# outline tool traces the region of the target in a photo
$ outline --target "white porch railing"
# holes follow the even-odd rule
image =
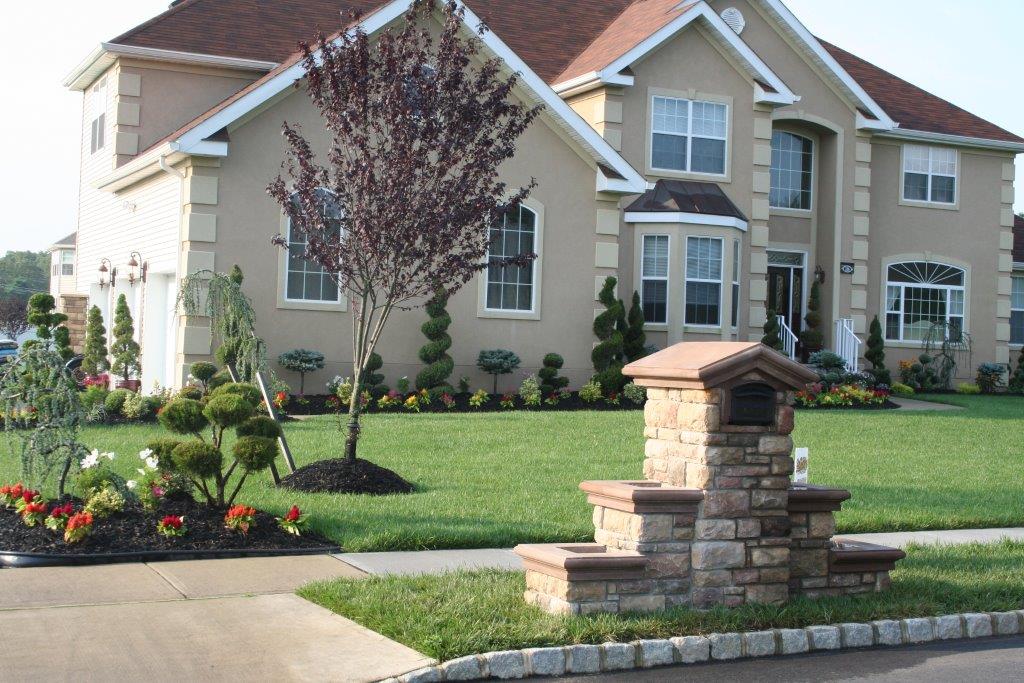
[[[855,373],[859,371],[859,349],[862,342],[854,332],[852,319],[841,319],[835,320],[835,332],[834,337],[835,351],[846,363],[848,372]]]
[[[798,339],[791,329],[788,325],[783,315],[778,315],[777,318],[779,325],[780,331],[779,335],[783,345],[782,351],[792,360],[796,360],[796,350]]]

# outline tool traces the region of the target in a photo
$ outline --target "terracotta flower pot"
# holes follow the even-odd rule
[[[138,393],[141,387],[141,380],[135,379],[120,379],[115,384],[115,388],[119,389],[123,388]]]

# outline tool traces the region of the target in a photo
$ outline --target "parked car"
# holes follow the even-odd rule
[[[65,365],[65,370],[71,373],[80,389],[86,388],[84,382],[86,375],[81,367],[84,357],[80,354],[72,357]]]
[[[16,341],[8,339],[0,340],[0,363],[5,362],[9,359],[17,358],[19,345]]]

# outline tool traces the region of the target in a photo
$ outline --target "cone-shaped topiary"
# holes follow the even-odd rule
[[[134,326],[130,310],[125,295],[121,294],[118,298],[115,309],[113,333],[114,338],[111,348],[113,359],[112,371],[118,376],[127,380],[140,371],[139,356],[140,347],[134,339]]]
[[[1018,359],[1016,368],[1009,379],[1008,384],[1008,389],[1011,393],[1024,394],[1024,348],[1022,348]]]
[[[604,390],[610,393],[620,391],[625,382],[622,372],[623,334],[617,327],[624,316],[622,303],[614,297],[614,289],[617,283],[616,278],[610,276],[605,281],[598,298],[607,309],[595,318],[593,325],[594,334],[600,341],[592,351],[592,362],[595,370],[594,381],[598,382]]]
[[[762,338],[761,343],[769,347],[778,351],[782,350],[783,344],[779,335],[780,327],[778,322],[777,313],[773,310],[769,310],[767,314],[767,319],[763,327],[764,335]]]
[[[56,305],[54,297],[47,293],[38,293],[31,296],[28,303],[28,312],[27,319],[28,323],[36,327],[36,339],[26,341],[22,347],[26,349],[39,345],[55,350],[62,359],[69,360],[74,354],[70,344],[70,332],[64,324],[68,319],[67,315],[55,311]]]
[[[821,307],[820,286],[818,280],[813,280],[808,301],[808,312],[804,319],[807,326],[800,334],[800,340],[803,345],[803,351],[808,354],[822,349],[824,336],[821,330],[822,319],[820,311]]]
[[[644,330],[644,316],[639,292],[634,291],[627,319],[627,328],[623,337],[623,352],[627,361],[632,362],[645,356],[646,336]]]
[[[421,331],[430,341],[421,347],[418,354],[421,361],[427,365],[416,377],[415,384],[417,389],[429,391],[434,394],[444,392],[451,393],[452,389],[447,381],[454,368],[454,361],[447,352],[452,344],[452,339],[446,331],[452,321],[445,308],[449,295],[440,288],[427,303],[425,309],[430,319],[421,326]]]
[[[544,398],[548,397],[562,389],[568,385],[570,379],[558,375],[558,371],[563,367],[564,363],[563,357],[556,353],[550,353],[545,355],[542,362],[543,366],[537,373],[541,383],[540,388],[542,394]]]
[[[864,355],[866,360],[871,363],[872,367],[869,371],[877,384],[891,385],[891,374],[885,366],[884,342],[881,325],[876,314],[869,327],[869,336],[867,340],[867,349]]]
[[[98,306],[93,305],[89,310],[86,328],[82,364],[82,370],[88,375],[96,375],[110,368],[107,356],[107,347],[106,332],[103,322],[102,314]]]

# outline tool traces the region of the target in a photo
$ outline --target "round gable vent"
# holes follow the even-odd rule
[[[734,7],[729,7],[722,11],[720,16],[731,29],[737,34],[741,34],[745,27],[745,20],[740,10]]]

